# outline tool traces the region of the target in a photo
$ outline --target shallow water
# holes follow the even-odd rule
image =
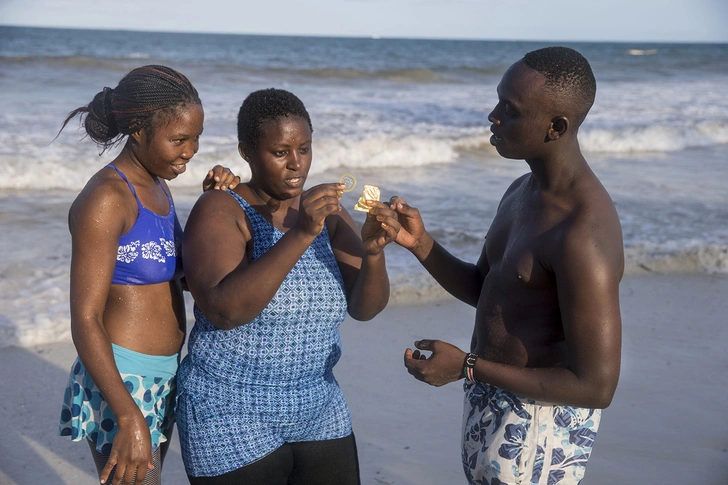
[[[181,218],[185,219],[199,192],[199,184],[209,166],[221,162],[246,178],[249,170],[237,153],[235,128],[238,106],[251,90],[273,86],[292,90],[307,104],[314,126],[314,163],[307,185],[338,180],[342,173],[355,173],[359,184],[378,184],[384,198],[398,194],[420,209],[428,228],[443,245],[465,260],[476,259],[499,199],[512,180],[527,171],[526,163],[501,159],[490,146],[487,116],[496,100],[495,88],[506,67],[540,43],[510,42],[308,38],[83,31],[0,27],[0,167],[0,345],[40,343],[68,339],[68,268],[71,246],[65,219],[72,200],[92,174],[114,158],[117,149],[100,156],[90,140],[82,140],[75,121],[53,142],[66,113],[88,102],[103,86],[113,86],[132,67],[153,63],[169,64],[187,74],[199,90],[207,114],[201,148],[186,174],[171,183]],[[728,82],[728,45],[592,44],[572,44],[589,58],[598,80],[597,101],[580,131],[580,142],[589,162],[614,199],[621,218],[629,270],[728,273]],[[437,299],[442,295],[410,254],[393,246],[386,252],[395,298]],[[358,190],[344,196],[344,204],[353,208]],[[657,50],[653,55],[630,55],[630,49]]]

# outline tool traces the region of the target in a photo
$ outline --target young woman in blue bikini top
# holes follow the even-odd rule
[[[87,135],[104,151],[125,140],[123,148],[110,164],[93,175],[70,207],[69,224],[72,240],[70,296],[72,337],[80,358],[73,368],[61,418],[60,434],[70,434],[73,440],[89,440],[102,484],[113,474],[113,483],[143,483],[148,470],[152,468],[152,453],[159,453],[159,430],[151,429],[152,420],[131,396],[135,387],[123,378],[115,356],[117,350],[149,360],[174,360],[184,341],[186,321],[177,244],[180,230],[166,182],[182,174],[198,149],[204,115],[197,91],[183,74],[165,66],[151,65],[131,70],[114,89],[105,88],[87,105],[71,112],[61,129],[76,115],[80,115]],[[203,182],[203,188],[235,186],[237,179],[228,171],[217,166]],[[109,408],[112,419],[94,422],[98,413],[77,412],[85,406],[99,412],[103,406]],[[84,384],[83,392],[75,392],[79,382]],[[158,466],[154,482],[159,483]],[[102,442],[102,431],[106,439],[113,443]],[[91,400],[78,403],[85,396]]]

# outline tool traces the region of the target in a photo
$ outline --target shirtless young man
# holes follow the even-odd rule
[[[470,354],[439,340],[415,341],[416,350],[407,349],[404,358],[409,374],[436,387],[465,378],[462,460],[469,483],[578,483],[583,476],[600,420],[601,409],[610,405],[619,379],[621,347],[621,322],[618,288],[623,272],[623,247],[620,223],[612,200],[583,157],[577,139],[578,128],[595,100],[596,82],[587,60],[572,48],[552,47],[530,52],[506,71],[497,89],[499,101],[488,117],[493,135],[490,140],[502,157],[526,160],[531,172],[515,180],[504,194],[476,265],[454,258],[427,233],[418,210],[397,197],[390,204],[398,212],[402,227],[396,241],[413,253],[433,277],[453,296],[477,308]]]

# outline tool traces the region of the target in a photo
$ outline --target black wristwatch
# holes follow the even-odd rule
[[[473,370],[475,365],[478,358],[477,354],[471,353],[467,353],[464,361],[463,368],[463,374],[464,378],[471,381],[475,381]]]

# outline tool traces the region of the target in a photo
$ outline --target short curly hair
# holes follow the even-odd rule
[[[238,140],[240,144],[253,150],[257,148],[261,135],[261,126],[266,122],[292,116],[297,116],[305,119],[313,133],[313,128],[309,115],[302,101],[295,95],[285,90],[273,88],[263,89],[249,94],[240,107],[237,124],[238,132]]]
[[[531,51],[524,56],[523,61],[528,67],[543,74],[546,78],[546,87],[552,90],[556,95],[570,104],[575,111],[577,127],[582,123],[594,102],[596,93],[596,80],[590,65],[586,58],[574,49],[558,46],[553,46]]]

